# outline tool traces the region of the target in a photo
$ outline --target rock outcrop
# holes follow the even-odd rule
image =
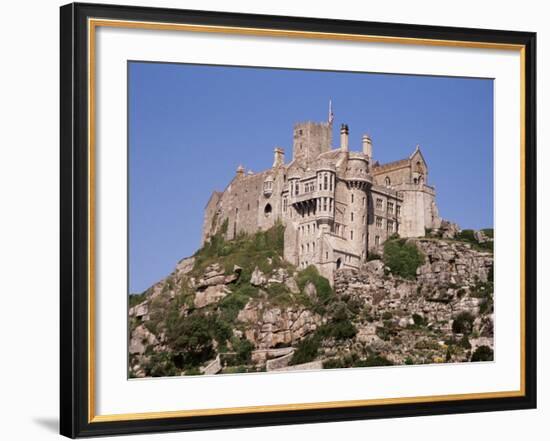
[[[180,261],[172,274],[147,290],[129,310],[130,324],[130,375],[136,377],[159,375],[205,374],[285,369],[345,367],[468,361],[480,359],[474,354],[493,354],[493,254],[471,242],[429,237],[405,241],[420,251],[424,262],[416,268],[416,277],[404,278],[395,273],[381,259],[368,261],[358,270],[337,270],[332,288],[314,269],[299,272],[276,255],[251,259],[250,264],[241,264],[244,260],[194,257]],[[485,234],[475,236],[479,243],[491,240]]]

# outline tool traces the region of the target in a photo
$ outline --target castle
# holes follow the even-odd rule
[[[272,168],[258,173],[246,172],[242,166],[238,167],[234,178],[223,192],[213,192],[206,206],[202,239],[203,243],[227,221],[226,239],[232,239],[241,233],[252,233],[270,228],[280,221],[285,227],[284,242],[284,258],[299,268],[315,265],[321,274],[332,281],[335,270],[341,268],[359,268],[370,253],[378,253],[385,240],[396,233],[401,237],[424,237],[426,229],[439,228],[441,222],[435,201],[435,187],[427,185],[428,167],[418,145],[408,158],[381,165],[373,159],[373,146],[369,135],[363,135],[361,152],[349,149],[349,128],[344,123],[340,130],[340,147],[332,148],[333,115],[330,107],[328,122],[304,122],[294,125],[292,160],[285,164],[284,150],[276,146]]]

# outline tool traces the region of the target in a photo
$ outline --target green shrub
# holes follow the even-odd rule
[[[146,300],[146,292],[139,294],[130,294],[129,297],[129,306],[130,308],[135,306],[141,303],[145,300]]]
[[[327,304],[334,297],[332,288],[328,280],[324,277],[320,275],[316,267],[311,265],[306,268],[298,273],[296,280],[300,290],[303,290],[307,282],[311,282],[315,286],[317,294],[318,299],[321,304]]]
[[[246,365],[250,363],[252,353],[254,346],[249,340],[245,339],[241,339],[234,337],[231,340],[231,342],[235,355],[227,355],[224,359],[228,366],[235,366]]]
[[[353,366],[358,367],[365,367],[386,366],[390,366],[394,364],[391,361],[384,357],[376,354],[371,354],[365,360],[360,360]]]
[[[412,316],[414,323],[415,326],[418,327],[422,327],[427,325],[427,320],[422,316],[416,313],[415,312]]]
[[[317,357],[319,351],[321,340],[319,335],[314,334],[314,335],[306,337],[306,338],[299,342],[295,351],[289,364],[293,365],[311,362]]]
[[[414,243],[409,243],[404,239],[396,239],[394,240],[387,240],[384,244],[384,253],[383,260],[385,265],[388,266],[393,274],[409,279],[415,279],[417,268],[424,263],[424,256],[418,249]]]
[[[489,347],[484,345],[483,346],[479,346],[474,352],[472,355],[471,360],[472,362],[485,361],[492,361],[494,356],[493,350]]]
[[[149,356],[149,361],[145,364],[144,368],[147,376],[157,377],[172,376],[179,374],[174,362],[171,354],[164,352],[159,353],[154,353]]]
[[[463,335],[459,343],[459,345],[465,349],[471,349],[471,347],[472,347],[467,335]]]
[[[453,321],[452,325],[452,329],[454,333],[459,333],[468,335],[472,332],[474,319],[473,315],[468,312],[463,312],[458,314]]]
[[[383,258],[378,254],[374,252],[370,252],[367,257],[367,261],[380,260]]]

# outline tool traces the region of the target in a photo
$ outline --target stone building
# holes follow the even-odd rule
[[[424,237],[426,229],[439,227],[441,222],[435,202],[435,188],[428,185],[428,167],[418,145],[408,158],[385,164],[373,160],[373,144],[368,134],[362,137],[361,151],[350,151],[348,125],[342,125],[340,132],[340,147],[332,147],[332,113],[329,111],[329,120],[325,122],[305,122],[294,125],[292,160],[285,164],[284,150],[276,146],[272,168],[258,173],[247,172],[240,165],[233,179],[223,192],[213,192],[206,206],[203,230],[203,243],[227,221],[226,239],[231,239],[242,233],[252,233],[270,228],[280,221],[285,227],[284,258],[301,269],[314,264],[323,275],[332,281],[334,270],[342,267],[357,268],[366,260],[369,253],[378,253],[385,240],[396,233],[403,237]]]

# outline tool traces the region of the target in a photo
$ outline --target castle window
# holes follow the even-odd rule
[[[380,236],[375,236],[375,245],[378,246],[380,245]]]
[[[362,223],[365,224],[365,215],[363,215],[362,218]]]
[[[312,251],[315,252],[315,242],[313,242],[312,245]]]
[[[335,176],[331,175],[330,180],[330,189],[332,192],[333,188],[333,183],[334,177]]]
[[[399,217],[400,217],[401,210],[401,206],[400,205],[396,205],[396,216]]]
[[[308,242],[307,247],[307,252],[311,251],[310,250],[310,246]]]
[[[309,235],[310,233],[310,226],[308,223],[307,227],[307,231]]]
[[[283,211],[286,212],[288,207],[288,202],[287,198],[284,198],[283,203]]]
[[[391,181],[389,177],[386,177],[385,180],[385,184],[388,188],[391,185]]]
[[[327,198],[323,198],[323,211],[327,211]]]
[[[354,233],[352,229],[350,232],[350,238],[352,241],[354,237]]]
[[[381,198],[377,198],[376,201],[376,208],[378,209],[382,209],[383,207],[383,200]]]
[[[325,259],[328,260],[328,252],[326,252],[325,255]]]
[[[301,247],[301,251],[303,254],[304,250],[304,246],[302,243]]]
[[[394,225],[393,221],[389,220],[387,220],[387,227],[388,233],[392,233],[393,231],[393,225]]]
[[[248,202],[247,207],[247,211],[251,210],[250,209],[250,205]]]
[[[354,219],[354,214],[355,213],[351,212],[351,220],[353,223]]]
[[[387,205],[387,209],[389,214],[393,214],[394,204],[393,202],[388,202]]]
[[[326,174],[324,176],[324,190],[327,190],[328,188],[328,178]]]
[[[376,218],[376,227],[381,228],[382,228],[382,218],[378,216]]]
[[[267,217],[268,216],[272,213],[272,209],[271,204],[268,203],[264,208],[264,213]]]
[[[303,135],[303,131],[301,128],[298,132],[299,135]]]
[[[366,198],[364,197],[363,196],[362,201],[363,207],[367,206],[366,205]]]

